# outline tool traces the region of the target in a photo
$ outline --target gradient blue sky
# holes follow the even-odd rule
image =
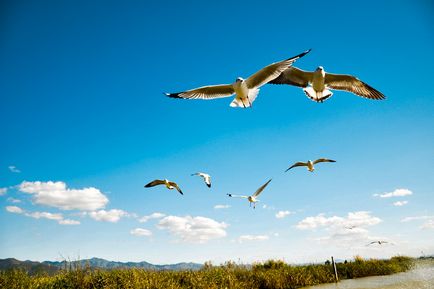
[[[216,1],[147,2],[142,1],[23,1],[2,1],[0,12],[0,189],[0,258],[11,257],[36,260],[99,257],[113,260],[163,263],[238,260],[248,262],[280,257],[290,262],[322,261],[332,255],[338,258],[349,258],[357,254],[368,257],[385,257],[398,254],[434,254],[434,171],[432,163],[434,155],[434,91],[431,87],[434,61],[434,5],[429,1],[265,1]],[[229,108],[230,99],[207,101],[174,100],[164,97],[161,92],[174,92],[209,84],[231,83],[239,76],[246,77],[264,66],[300,53],[310,47],[313,51],[294,65],[310,71],[321,65],[329,72],[354,74],[386,95],[386,101],[372,101],[339,91],[323,104],[311,102],[299,88],[284,86],[264,86],[252,109]],[[40,200],[41,190],[34,188],[31,194],[22,191],[24,182],[63,182],[82,197],[71,200],[70,209],[59,205],[57,197]],[[338,163],[320,165],[314,174],[301,169],[282,173],[291,163],[318,157],[334,158]],[[245,200],[227,198],[226,193],[251,194],[271,176],[273,180],[261,196],[261,204],[253,211]],[[163,188],[144,189],[143,185],[155,178],[168,178],[178,182],[185,193],[184,197]],[[91,210],[79,207],[75,202],[86,200],[89,187],[96,187],[98,196],[107,198],[109,202]],[[211,190],[190,173],[206,170],[214,178]],[[410,190],[411,195],[381,198],[373,195],[393,192],[399,189]],[[364,245],[376,239],[389,240],[395,244],[381,247]],[[155,212],[166,215],[142,223],[138,220]],[[130,234],[136,228],[149,230],[150,237]],[[361,225],[353,232],[343,227],[356,221]],[[59,224],[64,219],[79,221],[75,226]],[[279,211],[290,211],[284,218],[276,218]],[[408,201],[403,207],[392,204],[400,201]],[[229,205],[224,209],[215,209],[214,205]],[[62,196],[73,193],[64,189]]]

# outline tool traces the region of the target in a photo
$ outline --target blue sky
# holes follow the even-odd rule
[[[349,258],[357,254],[368,257],[385,257],[398,254],[434,254],[433,168],[432,163],[434,142],[433,125],[434,91],[430,89],[434,59],[433,15],[434,7],[430,1],[398,1],[392,5],[386,1],[330,1],[326,2],[274,1],[264,3],[248,1],[206,3],[199,1],[156,3],[108,1],[7,1],[2,3],[0,33],[0,116],[2,140],[0,144],[0,258],[43,260],[98,257],[114,260],[162,263],[239,260],[249,262],[271,258],[282,258],[289,262],[322,261],[332,255],[338,258]],[[321,65],[329,72],[353,74],[385,94],[386,101],[373,101],[335,90],[333,97],[321,104],[310,101],[298,87],[264,85],[252,109],[229,108],[230,99],[203,101],[168,99],[161,92],[176,92],[208,84],[231,83],[239,76],[247,77],[264,66],[300,53],[311,47],[311,52],[294,65],[309,71]],[[226,193],[250,194],[272,176],[272,181],[260,198],[261,202],[254,211],[245,200],[227,198]],[[291,163],[319,157],[334,158],[338,163],[319,165],[314,174],[300,168],[282,173]],[[167,178],[178,182],[186,195],[182,196],[163,187],[144,189],[143,185],[156,178]],[[209,172],[213,178],[213,187],[209,190],[199,178],[189,176],[196,171]],[[370,240],[388,240],[394,244],[381,247],[365,246]],[[358,224],[356,230],[345,229],[346,224]],[[143,223],[143,216],[155,216]],[[217,210],[216,205],[229,206]]]

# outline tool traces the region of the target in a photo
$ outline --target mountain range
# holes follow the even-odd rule
[[[105,269],[136,268],[151,270],[197,270],[202,268],[203,264],[193,263],[182,263],[162,265],[156,265],[144,261],[140,262],[126,262],[110,261],[99,258],[94,258],[75,261],[46,261],[42,262],[25,260],[27,261],[22,261],[12,258],[5,259],[0,259],[0,270],[18,269],[22,269],[26,271],[30,274],[36,274],[45,272],[51,274],[63,269],[67,269],[84,268],[89,267],[93,269]]]

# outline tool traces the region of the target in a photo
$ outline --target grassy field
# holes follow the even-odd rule
[[[289,265],[281,261],[270,260],[266,262],[249,266],[240,265],[230,262],[220,266],[212,266],[206,263],[203,269],[196,271],[151,271],[139,269],[128,269],[102,270],[86,268],[75,268],[68,270],[63,270],[52,276],[41,274],[33,276],[22,270],[0,271],[0,288],[131,288],[160,288],[165,289],[174,288],[202,288],[206,289],[219,288],[259,288],[263,289],[296,288],[324,283],[334,282],[334,278],[332,266],[316,264],[310,265]],[[357,256],[354,261],[336,264],[340,279],[356,278],[368,276],[385,275],[406,271],[412,266],[414,259],[407,257],[398,256],[387,260],[364,260]]]

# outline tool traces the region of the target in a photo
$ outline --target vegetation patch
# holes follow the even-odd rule
[[[228,288],[288,289],[334,282],[334,274],[332,266],[327,264],[291,265],[279,260],[270,260],[265,262],[251,265],[241,265],[230,261],[216,267],[207,262],[201,270],[160,271],[140,269],[121,269],[105,270],[79,266],[62,270],[52,276],[47,273],[30,274],[23,269],[16,269],[0,271],[0,288],[137,288],[170,289],[187,288],[207,289]],[[386,260],[371,259],[365,260],[357,256],[353,261],[337,264],[337,269],[340,279],[347,279],[360,277],[392,274],[409,270],[414,262],[413,258],[399,256]]]

